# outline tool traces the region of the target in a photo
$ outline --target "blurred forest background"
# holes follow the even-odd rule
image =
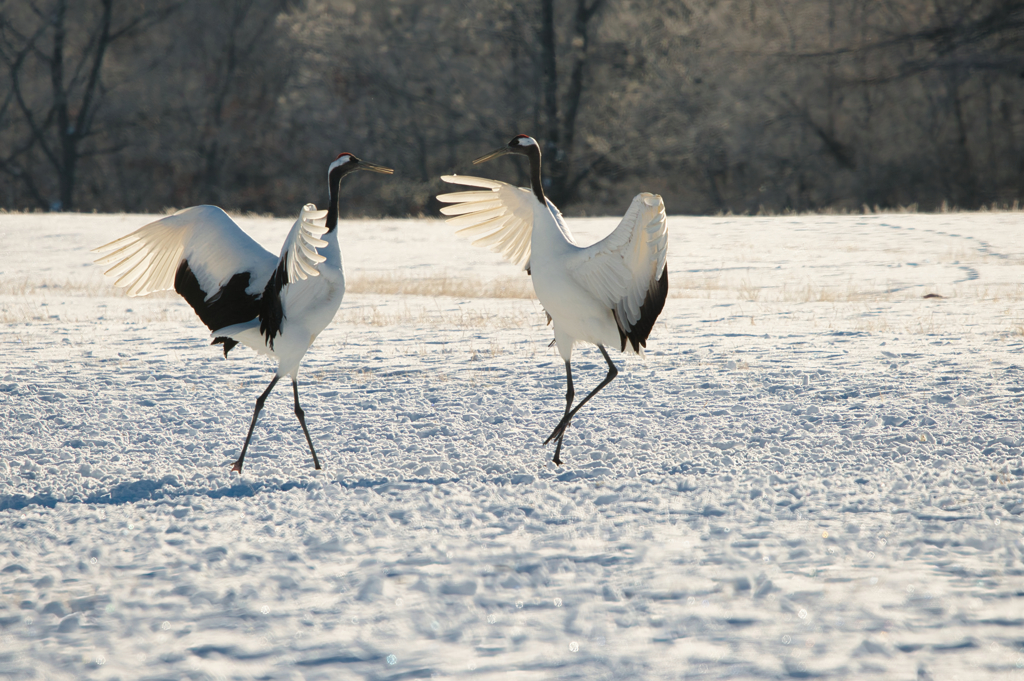
[[[475,171],[469,161],[523,132],[542,142],[549,196],[570,215],[620,214],[641,189],[663,194],[671,214],[837,210],[918,205],[920,210],[1014,204],[1024,191],[1024,4],[1019,0],[58,0],[0,0],[0,209],[155,212],[207,202],[233,210],[291,216],[307,201],[326,202],[326,166],[342,150],[397,169],[394,178],[352,185],[343,197],[349,215],[436,215],[432,196],[443,188],[438,175],[454,171],[526,183],[526,164],[502,159]]]

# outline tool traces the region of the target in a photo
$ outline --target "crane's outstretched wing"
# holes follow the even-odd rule
[[[283,246],[278,266],[284,264],[287,276],[287,284],[319,275],[318,265],[327,259],[315,250],[327,246],[327,242],[319,238],[328,231],[324,221],[328,210],[317,210],[315,205],[311,203],[303,207]]]
[[[260,296],[279,259],[243,232],[223,210],[214,206],[197,206],[184,209],[93,250],[105,254],[96,263],[108,267],[106,274],[118,277],[114,285],[125,288],[128,296],[142,296],[156,291],[174,289],[184,298],[211,331],[252,320],[260,314]],[[224,355],[238,343],[230,338],[218,337],[213,343],[224,343]]]
[[[185,209],[93,250],[105,254],[95,262],[110,268],[104,273],[118,277],[114,285],[125,288],[128,296],[142,296],[156,291],[174,289],[187,301],[207,327],[214,331],[260,319],[271,346],[273,337],[278,334],[283,316],[278,295],[282,286],[320,274],[316,267],[326,259],[315,250],[327,244],[318,237],[328,231],[322,222],[327,213],[308,203],[303,208],[277,258],[251,238],[220,208],[213,206],[198,206]],[[237,343],[230,338],[219,337],[213,342],[225,344],[225,355]]]
[[[665,208],[661,197],[650,193],[642,193],[637,195],[620,223],[611,234],[589,247],[581,249],[566,260],[566,267],[572,277],[593,295],[613,310],[619,327],[623,351],[628,340],[634,351],[639,353],[664,305],[668,289],[668,277],[666,267],[668,234]]]
[[[440,179],[450,183],[466,186],[482,188],[484,191],[466,191],[437,195],[439,202],[454,204],[440,208],[443,214],[451,216],[446,222],[460,228],[457,233],[478,237],[472,244],[487,247],[530,272],[531,237],[533,226],[533,195],[529,189],[519,188],[500,181],[468,176],[446,175]],[[549,202],[554,214],[560,218],[557,210]]]
[[[114,286],[125,288],[128,296],[142,296],[156,291],[173,289],[186,270],[207,298],[214,297],[240,275],[246,280],[242,290],[258,294],[278,259],[254,241],[220,208],[213,206],[194,206],[151,223],[127,235],[94,249],[93,252],[107,253],[95,261],[98,265],[110,266],[104,273],[118,277]]]

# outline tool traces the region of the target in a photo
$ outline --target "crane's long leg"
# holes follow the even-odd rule
[[[580,409],[595,395],[616,377],[618,372],[616,367],[603,346],[598,344],[598,347],[606,361],[608,365],[609,369],[608,373],[599,385],[579,403],[576,407],[566,414],[544,444],[546,444],[556,437],[561,441],[563,435],[571,420]]]
[[[257,398],[253,415],[245,442],[240,457],[234,462],[231,471],[241,473],[244,459],[259,414],[262,409],[267,397],[279,380],[280,376],[275,375],[266,390]]]
[[[568,415],[574,398],[574,392],[570,362],[566,361],[565,364],[567,379],[566,405],[565,412],[563,419]],[[556,450],[554,454],[553,461],[556,465],[561,466],[560,451],[562,444],[562,439],[564,435],[564,429],[563,433],[558,437],[556,445]]]
[[[322,470],[314,448],[305,422],[304,413],[299,402],[297,382],[294,377],[292,382],[295,404],[295,413],[298,418],[313,457],[315,469]]]

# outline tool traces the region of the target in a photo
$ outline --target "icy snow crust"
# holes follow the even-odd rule
[[[936,679],[1024,679],[1024,487],[1021,349],[1024,254],[1021,214],[979,214],[748,218],[670,218],[670,298],[648,344],[647,362],[614,355],[622,373],[579,414],[565,437],[564,468],[554,469],[542,444],[564,410],[564,372],[535,299],[353,294],[305,358],[300,383],[309,426],[326,470],[316,475],[285,387],[270,395],[243,476],[230,475],[257,395],[270,380],[273,364],[240,347],[225,361],[185,302],[170,294],[126,299],[105,281],[87,249],[142,226],[153,216],[0,215],[0,679]],[[350,281],[374,274],[484,280],[522,276],[491,253],[459,240],[441,220],[344,222],[339,229]],[[584,347],[574,357],[577,394],[590,390],[605,373],[599,353]],[[291,220],[242,219],[241,226],[276,253]],[[568,220],[585,244],[613,229],[616,219]]]

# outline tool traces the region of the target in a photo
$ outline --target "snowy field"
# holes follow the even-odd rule
[[[128,300],[105,280],[88,249],[149,222],[149,215],[0,215],[0,679],[494,679],[854,679],[947,680],[1024,679],[1024,233],[1024,213],[670,219],[670,297],[643,360],[613,355],[622,372],[572,423],[558,470],[541,444],[564,410],[564,371],[526,276],[459,238],[440,220],[349,221],[339,227],[351,287],[342,309],[306,357],[300,383],[311,433],[325,468],[315,473],[286,386],[270,395],[241,476],[228,473],[273,365],[241,346],[225,361],[185,302],[170,293]],[[588,392],[606,372],[596,348],[576,352],[576,394]],[[250,218],[240,224],[276,254],[292,221]],[[568,221],[586,243],[612,230],[615,218]]]

